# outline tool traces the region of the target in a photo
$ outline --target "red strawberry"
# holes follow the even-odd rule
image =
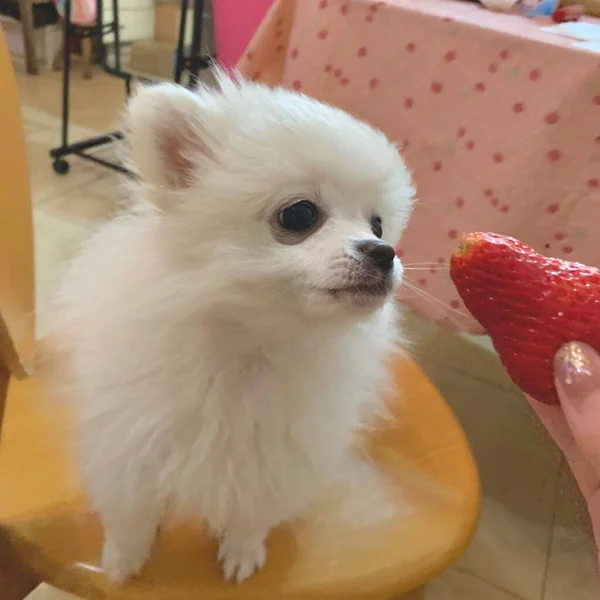
[[[457,251],[452,255],[450,271],[451,277],[466,307],[487,331],[503,363],[512,379],[523,391],[542,402],[552,404],[559,402],[554,383],[553,366],[554,356],[561,346],[572,341],[585,342],[600,351],[600,270],[583,264],[545,257],[515,239],[491,233],[473,233],[463,237]]]

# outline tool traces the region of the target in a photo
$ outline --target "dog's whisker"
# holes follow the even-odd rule
[[[443,307],[450,312],[455,314],[465,319],[469,319],[469,315],[458,309],[456,309],[445,302],[436,297],[430,293],[406,281],[403,281],[402,286],[407,288],[430,301]]]
[[[425,266],[423,267],[404,267],[404,271],[447,271],[448,269],[444,267],[442,267],[438,265],[437,267],[430,266],[430,267]]]

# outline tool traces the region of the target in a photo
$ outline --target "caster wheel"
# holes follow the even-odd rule
[[[68,173],[70,168],[69,164],[65,159],[59,158],[54,161],[52,165],[55,172],[60,175],[64,175]]]

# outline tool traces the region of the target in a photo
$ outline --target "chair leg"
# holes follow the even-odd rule
[[[11,376],[10,372],[6,366],[0,361],[0,442],[1,440],[2,426],[3,422],[6,400],[8,392],[8,388]],[[1,554],[0,557],[1,560]]]
[[[44,28],[44,38],[46,62],[46,69],[49,71],[54,70],[57,55],[62,51],[62,45],[63,35],[60,27],[49,26]]]
[[[52,65],[52,71],[61,71],[63,67],[63,54],[64,42],[61,43],[55,56]]]
[[[24,600],[41,582],[36,576],[21,565],[17,557],[15,557],[10,545],[2,531],[0,529],[0,587],[2,600]]]
[[[83,67],[83,75],[85,79],[90,79],[92,76],[93,45],[93,41],[91,37],[82,37],[81,40],[81,47]]]
[[[21,23],[24,45],[27,74],[37,75],[39,71],[38,69],[35,45],[35,36],[33,15],[32,0],[19,0],[20,19]]]
[[[3,600],[23,600],[41,583],[37,577],[31,573],[23,566],[15,555],[10,543],[5,533],[0,528],[0,595]],[[4,413],[5,403],[10,377],[9,370],[0,362],[0,433]]]
[[[402,596],[399,600],[424,600],[425,588],[424,586],[412,591],[407,594]]]
[[[53,71],[61,71],[63,66],[63,59],[64,37],[64,20],[60,19],[60,30],[61,28],[60,37],[60,43],[58,46],[57,51],[54,57],[52,68]]]

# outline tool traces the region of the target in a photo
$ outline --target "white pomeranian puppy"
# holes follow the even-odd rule
[[[58,293],[54,325],[59,334],[59,378],[74,404],[77,448],[84,485],[106,533],[102,565],[111,581],[120,582],[139,571],[149,556],[158,526],[165,514],[196,515],[220,541],[219,556],[226,578],[243,581],[264,565],[269,530],[302,514],[334,480],[353,450],[357,430],[382,408],[387,380],[386,362],[399,339],[393,293],[404,272],[394,250],[411,211],[413,191],[407,169],[396,148],[383,134],[343,112],[302,95],[218,75],[218,88],[192,91],[168,83],[142,89],[129,104],[126,121],[132,167],[137,176],[132,185],[132,206],[126,213],[101,227],[72,262]]]

